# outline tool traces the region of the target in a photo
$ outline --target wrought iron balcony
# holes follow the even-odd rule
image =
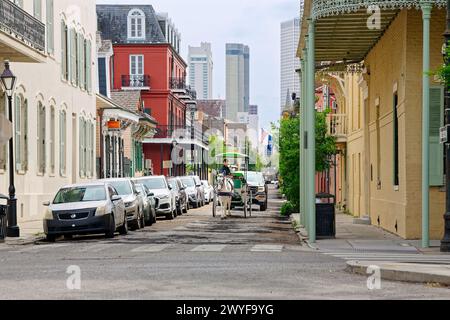
[[[197,96],[196,92],[193,88],[186,84],[186,79],[184,78],[170,78],[170,89],[175,92],[181,94],[183,99],[194,100],[196,100]]]
[[[150,87],[150,76],[148,75],[122,75],[122,88],[141,89],[149,89]]]
[[[187,86],[186,83],[186,79],[184,78],[172,78],[174,77],[170,78],[170,89],[173,90],[186,90]]]
[[[203,142],[205,144],[209,144],[209,137],[206,133],[208,128],[204,126],[197,126],[197,125],[193,128],[189,126],[183,126],[157,125],[156,129],[156,133],[153,138],[158,139],[178,139],[195,140]]]
[[[20,40],[29,46],[39,51],[45,52],[45,25],[40,21],[32,16],[9,0],[0,0],[0,30]]]

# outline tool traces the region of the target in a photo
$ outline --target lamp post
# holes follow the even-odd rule
[[[450,144],[448,141],[445,145],[446,151],[446,211],[444,216],[445,226],[445,232],[444,237],[441,241],[441,245],[440,248],[442,252],[450,252]],[[443,51],[445,63],[448,66],[450,63],[446,53],[446,49],[450,42],[450,0],[447,0],[447,17],[446,30],[444,34],[445,38],[444,50]],[[450,125],[450,98],[449,85],[450,84],[446,83],[445,94],[445,124],[447,127],[447,131],[449,131]]]
[[[9,141],[9,190],[8,209],[7,222],[8,220],[7,233],[7,237],[20,237],[20,232],[19,228],[17,225],[17,200],[15,194],[16,190],[14,184],[14,159],[13,138],[11,137]],[[12,101],[13,93],[15,86],[16,78],[10,69],[9,61],[4,61],[5,69],[1,75],[0,78],[3,87],[4,87],[8,100],[8,114],[9,120],[12,124],[13,119],[12,116]]]

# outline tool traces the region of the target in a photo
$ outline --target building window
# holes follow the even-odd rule
[[[50,138],[49,142],[50,150],[50,172],[51,174],[55,174],[55,126],[56,128],[55,119],[55,107],[51,105],[50,112]]]
[[[15,100],[15,117],[14,121],[15,141],[15,156],[16,170],[20,172],[24,172],[27,170],[28,166],[28,115],[27,100],[21,95],[16,95]]]
[[[52,55],[54,54],[54,4],[53,0],[46,0],[46,22],[47,42],[47,52]]]
[[[67,124],[66,113],[63,109],[60,113],[59,126],[59,133],[60,141],[59,139],[60,145],[59,147],[60,151],[60,174],[61,176],[65,176],[66,172],[66,129],[67,131],[66,124]]]
[[[138,9],[134,9],[129,12],[128,17],[128,38],[132,40],[140,40],[145,39],[145,16],[144,12]]]
[[[40,102],[38,102],[37,111],[37,154],[38,174],[45,174],[46,162],[46,147],[45,143],[46,133],[46,113],[45,106]]]
[[[142,55],[130,55],[130,75],[135,76],[142,76],[144,73],[144,56]]]
[[[398,110],[398,93],[396,92],[394,93],[393,102],[393,135],[394,143],[393,141],[394,151],[394,186],[399,186],[399,131]]]
[[[77,34],[74,28],[73,28],[69,30],[70,38],[70,67],[69,69],[70,79],[73,85],[77,85]]]

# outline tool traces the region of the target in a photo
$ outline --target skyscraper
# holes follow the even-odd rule
[[[300,60],[296,57],[296,53],[300,35],[300,21],[299,17],[294,19],[281,23],[281,84],[280,99],[281,113],[285,108],[290,106],[292,93],[296,93],[298,97],[300,93],[300,81],[299,76],[295,70],[300,68]]]
[[[212,58],[211,43],[201,43],[201,47],[193,47],[189,46],[189,83],[196,91],[199,99],[208,100],[212,99],[213,93],[212,89],[213,63]]]
[[[248,112],[250,97],[250,50],[248,46],[241,44],[226,44],[226,85],[227,115],[229,120],[234,121],[238,121],[238,112]]]

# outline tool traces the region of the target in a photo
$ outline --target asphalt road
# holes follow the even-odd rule
[[[344,271],[346,265],[342,260],[321,254],[301,246],[287,219],[278,216],[280,202],[273,189],[268,211],[264,213],[256,210],[251,218],[244,219],[242,211],[234,211],[232,218],[222,221],[218,218],[212,218],[210,206],[191,211],[173,221],[158,220],[157,224],[140,231],[132,232],[127,236],[106,240],[101,237],[82,237],[50,244],[45,242],[24,246],[12,246],[0,245],[0,299],[413,299],[450,299],[450,289],[429,286],[383,281],[381,290],[368,290],[366,277],[349,274]]]

